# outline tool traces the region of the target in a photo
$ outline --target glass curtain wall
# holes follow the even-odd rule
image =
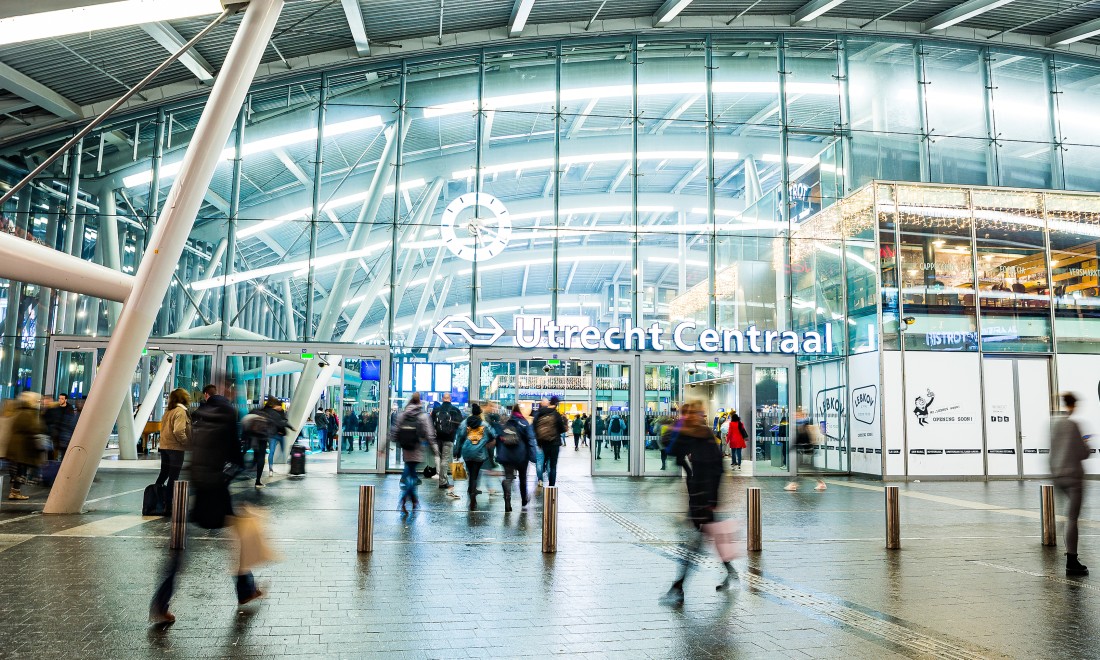
[[[463,363],[446,339],[513,326],[671,324],[684,320],[721,327],[816,325],[843,317],[858,324],[837,338],[838,354],[899,342],[895,319],[877,339],[860,322],[874,295],[851,295],[864,263],[875,263],[869,233],[802,231],[807,220],[872,179],[1095,190],[1100,145],[1090,128],[1098,63],[1069,57],[933,41],[808,33],[794,35],[656,34],[543,42],[350,66],[255,86],[242,109],[156,322],[154,335],[388,344],[418,361]],[[943,203],[930,217],[908,214],[913,200],[895,200],[890,223],[880,208],[883,315],[909,313],[919,322],[904,338],[926,348],[950,335],[961,349],[1008,347],[1048,350],[1060,327],[1087,338],[1087,254],[1090,234],[1077,222],[1042,233],[1041,220],[1081,213],[1069,197],[1065,205]],[[124,272],[135,272],[201,113],[203,100],[190,100],[111,119],[1,210],[3,230]],[[49,334],[109,335],[119,305],[17,282],[0,285],[5,352],[0,356],[0,387],[5,395],[42,385],[44,343]],[[1,147],[8,182],[63,141],[61,134]],[[999,340],[984,330],[1015,325],[1019,337]],[[1048,234],[1051,255],[1035,262]]]

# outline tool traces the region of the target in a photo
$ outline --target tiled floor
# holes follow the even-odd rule
[[[1061,550],[1039,545],[1038,482],[938,482],[901,485],[902,551],[885,551],[881,484],[844,478],[831,480],[828,491],[783,492],[784,481],[728,476],[722,500],[730,516],[743,517],[746,486],[762,487],[764,551],[736,560],[741,582],[732,593],[714,591],[723,573],[713,556],[684,554],[684,485],[676,479],[590,478],[585,451],[562,453],[558,553],[541,553],[541,504],[505,515],[499,493],[478,498],[483,509],[471,514],[427,480],[421,487],[424,508],[405,518],[397,512],[398,476],[336,476],[314,457],[311,473],[298,481],[279,476],[260,492],[239,481],[237,500],[269,507],[271,536],[285,559],[256,572],[267,597],[243,608],[236,605],[232,585],[233,544],[228,534],[191,529],[185,569],[172,608],[180,620],[165,631],[150,629],[145,616],[167,545],[168,521],[137,517],[142,488],[153,475],[133,470],[102,471],[90,495],[89,512],[79,516],[41,516],[42,491],[30,503],[2,504],[0,515],[0,658],[271,657],[290,654],[323,657],[515,657],[519,656],[788,658],[989,657],[1056,658],[1100,657],[1100,584],[1063,576]],[[357,485],[377,485],[375,552],[361,556],[355,552]],[[1092,487],[1086,495],[1081,559],[1100,565],[1100,492]],[[683,555],[695,563],[683,609],[670,609],[658,603]]]

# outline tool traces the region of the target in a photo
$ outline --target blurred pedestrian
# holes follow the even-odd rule
[[[57,398],[57,404],[46,409],[44,416],[44,420],[54,448],[57,459],[61,460],[68,446],[75,428],[78,417],[76,409],[65,394],[61,393]]]
[[[482,466],[491,459],[493,449],[496,437],[492,427],[482,417],[482,408],[474,402],[471,406],[471,415],[465,419],[456,436],[453,452],[453,457],[464,461],[468,476],[468,507],[471,512],[477,510],[477,483]]]
[[[190,521],[205,529],[220,529],[233,524],[234,511],[229,486],[232,481],[244,468],[237,423],[237,410],[230,400],[218,393],[214,385],[204,387],[204,401],[192,415],[192,457],[190,475],[195,497]],[[172,550],[165,566],[164,577],[151,602],[149,618],[157,626],[171,625],[176,618],[168,609],[174,592],[176,579],[182,567],[183,555],[181,550]],[[238,603],[243,605],[262,596],[262,592],[256,587],[253,573],[246,568],[243,558],[249,549],[242,541],[240,562],[236,574],[236,592]]]
[[[161,458],[161,466],[155,485],[167,487],[167,503],[173,496],[173,486],[180,476],[184,462],[185,452],[190,444],[192,428],[189,409],[190,399],[187,390],[178,387],[169,394],[166,410],[161,420],[160,441],[158,451]]]
[[[747,432],[741,419],[737,413],[732,412],[727,422],[726,441],[730,449],[731,457],[731,467],[740,472],[742,464],[743,452],[747,445]]]
[[[1088,568],[1078,560],[1078,519],[1082,508],[1085,472],[1083,462],[1090,454],[1090,449],[1074,416],[1076,409],[1077,399],[1075,395],[1067,392],[1061,396],[1066,412],[1055,419],[1052,428],[1049,458],[1054,484],[1067,497],[1066,513],[1065,540],[1067,551],[1066,575],[1088,575]]]
[[[401,479],[401,491],[400,506],[402,513],[408,514],[407,504],[411,502],[414,509],[419,507],[417,486],[420,481],[417,470],[418,464],[425,460],[425,447],[435,441],[435,430],[428,415],[424,410],[419,393],[414,392],[410,397],[406,407],[394,417],[391,432],[392,437],[396,440],[401,451],[404,467]]]
[[[28,500],[28,496],[22,493],[22,488],[32,473],[44,463],[49,440],[46,434],[46,427],[41,418],[40,409],[42,397],[37,392],[26,391],[19,394],[4,457],[8,464],[10,482],[10,490],[7,496],[8,500]]]
[[[562,437],[567,431],[568,427],[563,417],[557,408],[560,400],[556,395],[550,397],[548,405],[540,408],[536,414],[532,423],[537,443],[543,454],[543,465],[548,473],[548,485],[552,487],[556,485],[557,466]],[[542,486],[541,473],[539,485]]]
[[[700,401],[690,401],[681,406],[681,417],[665,430],[671,436],[666,443],[668,453],[687,463],[691,467],[686,472],[689,519],[694,528],[685,547],[687,551],[682,558],[675,581],[661,601],[664,605],[681,606],[685,600],[683,586],[692,563],[691,555],[701,551],[704,543],[704,525],[714,524],[723,472],[723,455],[715,435],[707,423],[705,409]],[[716,587],[720,590],[726,589],[737,575],[731,562],[725,560],[726,575],[722,583]]]
[[[450,467],[451,458],[456,434],[463,419],[461,412],[452,402],[452,394],[446,391],[443,395],[443,403],[432,411],[431,417],[435,431],[435,445],[438,467],[438,488],[446,490],[446,495],[454,499],[459,499],[458,495],[454,493],[454,484]]]
[[[505,469],[502,484],[506,513],[512,511],[511,500],[513,483],[518,475],[522,507],[527,506],[529,499],[526,479],[528,464],[536,461],[538,451],[533,429],[524,416],[521,407],[517,404],[512,407],[510,416],[503,425],[496,446],[496,460]]]

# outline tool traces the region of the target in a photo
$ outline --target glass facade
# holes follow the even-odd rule
[[[817,465],[824,468],[830,445],[843,454],[846,429],[829,425],[817,393],[844,385],[845,369],[828,366],[849,355],[892,349],[1002,353],[1090,352],[1099,333],[1089,301],[1098,296],[1095,198],[1028,189],[1099,190],[1100,141],[1088,118],[1100,95],[1092,82],[1100,64],[1053,53],[1016,52],[933,40],[818,34],[679,33],[525,43],[345,67],[253,87],[229,141],[154,329],[154,336],[389,345],[396,392],[415,363],[461,363],[462,355],[432,331],[450,315],[468,316],[478,326],[557,322],[600,328],[696,323],[703,328],[836,329],[833,353],[805,363],[803,377],[828,386],[808,388],[785,382],[825,439]],[[110,120],[2,209],[6,231],[127,273],[135,271],[204,105],[196,99]],[[0,384],[6,397],[23,388],[41,389],[49,335],[108,336],[119,305],[16,281],[2,284],[4,352],[0,357]],[[6,179],[65,139],[61,134],[1,149]],[[865,186],[883,180],[952,184],[945,187]],[[976,184],[1014,188],[984,191],[956,187]],[[847,469],[844,460],[828,458],[828,468]]]

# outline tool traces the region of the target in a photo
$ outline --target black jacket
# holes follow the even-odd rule
[[[531,426],[536,432],[536,440],[544,444],[549,441],[543,440],[539,440],[537,436],[537,430],[539,427],[539,422],[541,418],[547,415],[551,415],[555,416],[555,426],[556,432],[555,442],[560,442],[560,436],[567,431],[567,424],[564,418],[558,411],[556,407],[547,406],[539,409],[533,419]]]
[[[195,488],[195,502],[191,517],[193,523],[208,529],[225,527],[225,516],[234,515],[228,486],[233,471],[227,472],[227,465],[243,469],[243,459],[239,437],[236,408],[223,396],[215,395],[198,407],[192,415],[192,448],[191,479]]]
[[[76,410],[71,403],[63,407],[59,406],[47,409],[44,415],[44,419],[49,434],[56,448],[66,448],[70,442],[78,417]]]

